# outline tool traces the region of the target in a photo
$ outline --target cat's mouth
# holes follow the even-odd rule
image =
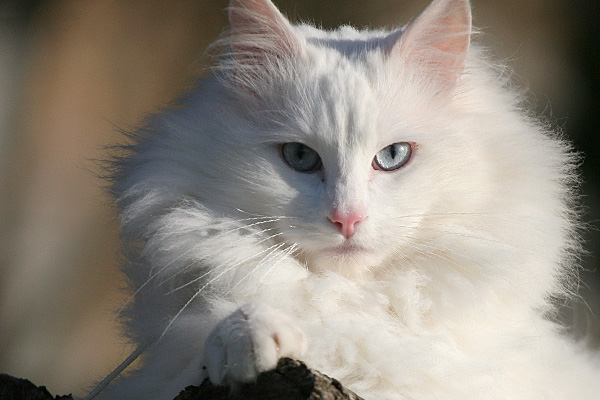
[[[369,267],[376,258],[377,252],[373,249],[363,246],[351,241],[340,245],[336,245],[329,247],[323,247],[317,252],[313,252],[307,263],[309,269],[314,272],[334,271],[350,279],[355,279],[369,271]]]
[[[350,257],[354,257],[368,253],[370,250],[366,247],[350,243],[345,243],[339,246],[336,246],[325,249],[325,252],[335,257],[340,257],[345,258]]]

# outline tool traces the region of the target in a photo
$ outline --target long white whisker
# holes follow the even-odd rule
[[[513,215],[505,212],[426,212],[424,213],[419,213],[411,214],[396,216],[393,218],[400,217],[411,217],[418,216],[422,217],[433,216],[463,216],[467,215],[482,216],[509,215]]]
[[[205,288],[218,279],[223,275],[228,272],[232,269],[244,262],[244,260],[231,266],[218,274],[206,282],[203,286],[199,288],[196,292],[183,306],[175,315],[163,331],[159,339],[163,337],[171,327],[175,321],[196,298],[202,293]],[[246,257],[246,261],[259,255],[269,250],[276,245],[274,245],[266,249],[247,258]],[[203,275],[206,275],[210,272],[208,272]],[[198,279],[193,280],[197,281]]]
[[[211,269],[205,273],[182,285],[166,293],[168,295],[185,288],[201,280],[208,275],[220,269],[227,264],[232,260],[228,260]],[[261,251],[237,262],[227,268],[222,272],[215,277],[218,278],[232,269],[246,262],[251,259],[256,257],[268,251],[276,245],[274,245]],[[283,233],[278,233],[262,240],[263,241],[269,240],[282,234]],[[215,281],[214,280],[208,281],[210,282]]]
[[[442,217],[450,216],[469,217],[474,217],[471,221],[478,221],[482,224],[486,221],[496,221],[511,224],[532,232],[533,233],[546,233],[543,229],[526,223],[521,222],[531,217],[527,215],[520,215],[518,219],[514,218],[515,214],[496,212],[491,213],[473,212],[442,212],[440,213],[422,213],[403,215],[392,216],[391,219],[397,220],[415,218]],[[448,226],[449,225],[439,221],[438,225]],[[427,224],[436,224],[436,223],[428,219]],[[511,218],[506,218],[503,216],[511,216]]]
[[[127,306],[147,285],[163,272],[173,265],[175,263],[186,256],[194,250],[191,248],[177,256],[164,266],[154,273],[128,297],[115,314],[113,322],[119,317]],[[254,217],[252,218],[243,219],[239,222],[263,219],[263,221],[255,222],[249,225],[240,226],[230,230],[221,232],[215,236],[219,237],[230,234],[239,230],[267,223],[275,222],[286,217]],[[256,232],[259,234],[274,229],[272,228]],[[170,277],[173,277],[184,271],[178,271]],[[160,282],[164,284],[164,281]],[[169,279],[166,279],[167,282]]]
[[[272,258],[273,254],[275,254],[281,247],[285,246],[285,245],[284,241],[271,250],[260,262],[256,264],[256,266],[234,285],[230,288],[230,291],[234,289],[244,281],[256,271],[263,265]]]
[[[415,238],[419,243],[414,244],[415,248],[418,249],[421,254],[428,256],[437,258],[446,261],[451,265],[459,272],[468,275],[478,277],[482,275],[476,271],[469,270],[459,263],[458,259],[454,257],[450,258],[439,253],[434,250],[443,250],[449,253],[454,253],[454,250],[430,241]],[[509,286],[513,287],[515,295],[518,297],[526,296],[526,293],[525,293],[514,286],[512,282],[500,275],[497,277]],[[474,264],[484,270],[488,269],[485,265],[471,257],[469,257],[462,253],[458,255],[458,257]]]
[[[174,279],[178,276],[185,272],[189,270],[196,265],[200,264],[202,260],[195,260],[164,279],[158,284],[163,285]],[[274,230],[276,228],[268,228],[260,231],[255,232],[257,236],[264,233],[269,232]],[[276,236],[280,235],[281,233],[276,234],[278,235],[273,235],[260,240],[257,244],[259,244],[267,240],[269,240]],[[230,244],[235,244],[245,239],[241,236]],[[215,267],[218,268],[219,266]]]
[[[118,318],[130,302],[153,280],[174,263],[189,254],[194,249],[188,249],[188,250],[179,255],[164,266],[160,268],[157,272],[153,273],[140,287],[135,290],[118,310],[113,318],[113,322]]]
[[[479,237],[462,232],[456,232],[431,228],[429,228],[418,226],[401,225],[397,225],[398,228],[402,228],[411,229],[419,231],[425,231],[444,234],[450,235],[454,235],[460,237],[478,240],[484,242],[496,243],[498,241],[486,238]]]
[[[285,216],[264,215],[249,212],[238,208],[236,208],[236,211],[253,216],[252,218],[242,219],[237,221],[242,221],[260,219],[274,219],[272,218],[279,219],[290,219],[293,217]]]
[[[271,273],[272,270],[282,261],[291,255],[295,251],[296,251],[298,247],[296,243],[289,247],[280,258],[274,263],[269,268],[263,275],[259,281],[260,284],[262,284],[266,276]]]

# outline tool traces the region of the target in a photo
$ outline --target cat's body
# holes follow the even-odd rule
[[[144,354],[144,366],[103,393],[109,399],[170,399],[188,384],[199,384],[208,374],[214,382],[249,381],[284,355],[298,357],[368,399],[593,399],[600,391],[600,362],[559,334],[559,327],[548,320],[553,296],[564,296],[574,275],[570,257],[577,247],[573,206],[574,160],[568,145],[518,109],[518,100],[470,42],[470,9],[467,0],[436,0],[407,29],[395,31],[360,32],[346,26],[330,33],[307,26],[291,26],[267,0],[233,0],[230,14],[232,26],[218,70],[174,109],[153,118],[132,154],[121,161],[114,188],[122,213],[123,235],[133,248],[127,270],[134,292],[128,311],[128,332],[136,342],[155,341]]]

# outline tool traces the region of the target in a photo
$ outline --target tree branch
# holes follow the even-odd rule
[[[275,369],[260,374],[256,382],[242,385],[233,392],[230,387],[215,386],[207,379],[199,386],[188,386],[173,400],[316,400],[320,399],[335,400],[363,400],[362,398],[342,386],[337,380],[310,369],[302,362],[286,358],[282,358]],[[27,380],[15,378],[5,374],[0,374],[0,399],[15,400],[74,400],[71,395],[53,397],[43,386],[38,387]]]

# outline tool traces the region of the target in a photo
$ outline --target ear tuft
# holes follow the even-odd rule
[[[292,56],[298,52],[299,43],[288,20],[283,16],[270,0],[231,0],[229,8],[229,18],[231,26],[231,42],[232,54],[238,61],[252,63],[261,63],[266,61],[265,59],[271,57]]]
[[[390,51],[393,57],[401,57],[403,62],[422,66],[426,72],[436,77],[446,89],[454,88],[464,69],[465,61],[469,46],[472,28],[471,23],[471,8],[468,0],[433,0],[426,8],[397,38]]]

